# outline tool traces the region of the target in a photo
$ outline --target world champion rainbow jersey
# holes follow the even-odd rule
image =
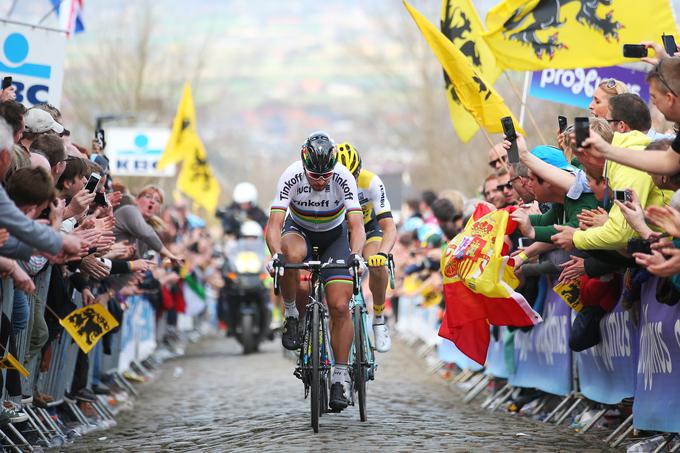
[[[320,191],[315,191],[309,183],[304,173],[304,168],[301,161],[296,161],[285,170],[278,182],[276,196],[271,208],[271,212],[287,212],[296,223],[305,229],[316,232],[328,231],[342,224],[345,219],[345,215],[352,212],[361,213],[357,190],[357,185],[353,176],[346,167],[338,163],[334,168],[332,177],[325,188]]]

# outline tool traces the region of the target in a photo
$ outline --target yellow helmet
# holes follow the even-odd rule
[[[338,161],[348,169],[352,174],[357,175],[361,168],[362,162],[358,152],[349,142],[345,142],[338,145]]]

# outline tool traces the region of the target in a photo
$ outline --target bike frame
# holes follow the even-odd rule
[[[363,331],[364,347],[367,357],[367,363],[364,364],[363,368],[366,374],[366,380],[373,380],[377,366],[375,358],[373,345],[369,335],[368,326],[368,313],[362,291],[360,286],[359,293],[351,298],[349,306],[352,316],[353,324],[355,319],[355,312],[354,308],[358,306],[361,308],[361,326]],[[349,369],[353,370],[352,366],[356,361],[356,349],[353,341],[350,352],[349,361]],[[354,392],[352,392],[352,398],[354,401]]]

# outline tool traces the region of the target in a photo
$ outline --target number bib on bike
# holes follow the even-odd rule
[[[335,166],[333,175],[324,190],[315,191],[309,183],[301,161],[297,161],[286,169],[278,182],[276,198],[273,203],[271,211],[287,211],[296,224],[310,231],[318,232],[330,230],[340,225],[344,221],[346,213],[362,211],[358,201],[356,182],[350,172],[341,163]]]

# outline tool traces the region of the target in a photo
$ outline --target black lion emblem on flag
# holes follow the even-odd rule
[[[620,22],[612,20],[613,10],[609,11],[604,17],[598,17],[597,12],[598,5],[611,6],[615,0],[540,0],[538,4],[528,14],[521,8],[517,9],[513,15],[504,24],[505,29],[503,33],[505,37],[532,46],[535,55],[540,59],[547,55],[551,59],[555,56],[555,52],[560,49],[568,48],[567,44],[560,42],[557,29],[566,23],[568,19],[561,16],[561,9],[565,4],[575,1],[580,2],[580,8],[575,18],[578,23],[600,32],[607,41],[611,39],[619,40],[619,30],[625,27]],[[546,41],[542,41],[537,35],[538,31],[554,29],[555,33],[550,36]]]
[[[80,312],[71,314],[68,318],[68,321],[76,327],[78,335],[84,338],[87,344],[91,345],[105,332],[109,330],[109,327],[106,319],[99,314],[92,308],[89,307]]]

